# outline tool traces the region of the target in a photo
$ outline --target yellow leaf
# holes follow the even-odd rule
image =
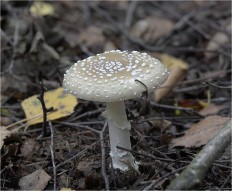
[[[30,11],[32,15],[37,16],[43,16],[50,15],[54,14],[54,6],[53,8],[52,4],[43,2],[41,1],[35,1],[30,8]]]
[[[168,68],[177,67],[178,67],[183,70],[187,70],[188,68],[188,64],[182,60],[174,57],[167,54],[161,54],[160,57],[161,62],[165,64]]]
[[[46,108],[54,107],[55,111],[47,113],[47,118],[48,120],[52,120],[67,116],[73,113],[74,108],[77,104],[78,103],[76,97],[70,94],[65,93],[64,89],[63,88],[59,88],[57,89],[45,92],[44,97]],[[28,98],[24,100],[21,104],[24,111],[26,115],[27,123],[29,125],[35,124],[43,122],[43,116],[42,118],[43,113],[41,103],[37,98],[37,94],[33,96]]]
[[[75,191],[69,188],[61,188],[61,190],[59,191]]]
[[[167,54],[154,54],[153,53],[154,57],[156,57],[164,64],[168,67],[170,73],[168,78],[166,82],[161,86],[164,87],[156,90],[155,90],[154,94],[154,98],[157,102],[161,100],[164,97],[169,94],[170,91],[183,79],[188,68],[188,63],[178,58],[176,58]]]

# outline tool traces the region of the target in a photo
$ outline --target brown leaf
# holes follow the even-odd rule
[[[77,166],[78,171],[82,172],[87,176],[93,174],[94,170],[94,169],[99,168],[100,168],[99,164],[100,165],[98,161],[96,161],[92,158],[93,159],[83,160],[85,161],[80,161]]]
[[[141,38],[145,40],[145,42],[153,42],[161,37],[168,35],[173,29],[174,27],[174,25],[172,21],[163,18],[153,17],[148,17],[148,18],[141,20],[140,20],[136,23],[132,29],[131,33],[133,36]]]
[[[40,190],[42,191],[47,186],[48,182],[51,178],[43,169],[40,169],[28,175],[21,178],[19,182],[19,187],[20,185],[21,190]]]
[[[223,128],[225,123],[230,119],[227,117],[223,117],[216,115],[213,116],[211,116],[207,117],[198,123],[194,124],[191,128],[186,131],[184,136],[177,138],[172,140],[171,145],[171,147],[179,146],[190,147],[198,147],[205,144],[219,132],[219,130]]]
[[[29,140],[26,140],[23,144],[21,148],[21,152],[22,156],[27,157],[29,157],[33,152],[36,145],[36,141],[31,139],[27,139]]]
[[[229,43],[229,36],[227,35],[223,32],[219,32],[215,33],[209,42],[206,48],[206,50],[211,50],[209,51],[217,50],[221,47],[227,43]],[[206,51],[205,56],[208,58],[210,58],[214,56],[216,54],[209,52]],[[229,35],[231,32],[231,28],[232,26],[230,22],[226,27],[225,27],[228,32]]]
[[[91,26],[82,31],[79,35],[79,41],[81,44],[85,44],[88,48],[94,48],[103,46],[105,41],[105,38],[103,34],[101,29],[97,27],[93,26]]]
[[[115,50],[117,49],[114,43],[110,41],[107,41],[104,46],[104,51],[108,51]]]

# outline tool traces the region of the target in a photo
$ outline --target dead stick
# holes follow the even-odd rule
[[[51,121],[49,121],[49,126],[51,134],[51,140],[50,149],[52,162],[53,170],[53,179],[54,185],[53,187],[54,191],[56,191],[56,173],[57,175],[56,169],[54,151],[54,132],[53,130]]]
[[[152,188],[153,187],[162,180],[180,171],[184,169],[185,167],[186,166],[182,167],[181,167],[169,173],[168,173],[156,180],[152,180],[150,184],[146,187],[142,190],[145,191],[146,191]]]
[[[54,110],[54,108],[52,107],[48,109],[46,107],[44,99],[44,93],[46,90],[45,86],[43,85],[42,80],[40,83],[41,87],[39,96],[36,98],[40,100],[42,106],[43,114],[43,126],[42,137],[45,137],[47,134],[47,113]]]
[[[208,169],[209,169],[213,162],[230,143],[231,141],[231,124],[232,120],[229,120],[226,124],[224,128],[222,128],[218,134],[206,145],[203,148],[196,156],[193,160],[183,172],[178,177],[174,179],[168,187],[167,190],[186,190],[190,189],[195,185],[199,183],[204,177]]]
[[[99,134],[101,142],[101,155],[102,161],[101,165],[102,163],[101,168],[103,178],[104,176],[105,188],[107,190],[109,190],[109,181],[108,176],[106,172],[106,160],[105,162],[106,158],[105,153],[104,136],[104,132],[107,126],[107,122],[105,122],[104,126],[102,130],[102,131],[99,132]]]
[[[215,87],[221,89],[232,89],[232,86],[220,86],[216,84],[212,83],[208,81],[205,82],[201,85],[206,85]]]
[[[165,161],[170,162],[174,162],[175,160],[163,158],[152,156],[154,155],[149,155],[142,153],[130,150],[131,149],[127,149],[119,146],[116,146],[117,149],[119,149],[123,150],[128,151],[134,154],[139,155],[146,157],[153,158],[151,159]]]

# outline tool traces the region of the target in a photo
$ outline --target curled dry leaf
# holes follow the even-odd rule
[[[160,38],[167,35],[172,31],[174,27],[174,23],[171,21],[167,19],[155,17],[147,17],[146,19],[140,20],[134,25],[131,31],[131,34],[136,37],[144,39],[146,43],[147,42],[150,43],[155,41]]]
[[[183,79],[185,75],[188,68],[188,63],[182,60],[171,56],[166,54],[153,54],[154,56],[159,58],[163,64],[165,64],[168,68],[170,73],[168,78],[166,82],[158,89],[154,91],[154,98],[156,102],[160,101],[160,99],[167,95],[173,88],[176,85]]]
[[[21,178],[19,182],[19,187],[20,185],[21,190],[33,190],[42,191],[47,186],[48,182],[51,178],[43,169],[40,169],[28,175]]]
[[[209,50],[212,51],[217,50],[221,47],[227,43],[231,42],[230,41],[229,37],[226,33],[222,32],[218,32],[214,34],[210,41],[209,41],[207,46],[206,49],[207,50],[209,51]],[[231,35],[232,26],[230,22],[225,28],[229,35],[230,33]],[[211,52],[207,52],[207,51],[205,52],[205,56],[208,58],[212,58],[215,54]]]
[[[195,124],[191,126],[191,128],[186,131],[184,136],[178,138],[172,139],[171,146],[172,147],[178,146],[191,147],[197,147],[201,146],[205,144],[219,132],[224,126],[224,124],[230,119],[227,117],[223,117],[216,115],[212,116],[207,117],[198,123]]]
[[[93,48],[94,49],[98,47],[102,47],[104,45],[105,39],[105,38],[103,34],[101,29],[97,27],[93,26],[91,26],[82,31],[79,35],[79,43],[84,44],[89,48]]]
[[[70,94],[65,93],[64,89],[63,88],[59,88],[57,89],[45,92],[44,96],[45,104],[47,108],[53,107],[56,110],[52,112],[49,112],[47,116],[48,120],[52,120],[67,116],[73,113],[74,108],[77,104],[77,100],[76,97]],[[39,100],[37,99],[37,95],[28,98],[24,100],[21,104],[24,111],[26,115],[27,120],[27,124],[30,125],[39,123],[43,122],[43,120],[42,113],[43,113],[41,104]]]

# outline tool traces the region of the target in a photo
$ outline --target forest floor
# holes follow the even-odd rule
[[[15,190],[19,189],[28,190],[60,190],[65,188],[75,190],[100,190],[105,189],[118,190],[122,189],[135,190],[142,190],[152,185],[151,190],[165,190],[172,180],[179,175],[208,141],[214,137],[217,133],[231,117],[231,1],[197,1],[90,1],[86,2],[68,1],[52,1],[39,3],[35,1],[1,1],[1,163],[1,190]],[[62,87],[63,76],[66,70],[77,61],[102,52],[114,49],[145,52],[160,59],[170,69],[170,78],[162,87],[146,97],[125,101],[129,121],[132,125],[131,132],[132,153],[139,165],[139,173],[132,171],[125,173],[111,168],[111,164],[108,131],[105,125],[105,118],[101,115],[105,107],[104,103],[93,102],[79,99],[72,100],[73,108],[69,108],[67,116],[57,112],[52,117],[48,115],[47,136],[42,136],[43,119],[41,115],[41,107],[36,97],[41,91],[41,80],[46,88],[45,93],[45,103],[52,103],[47,108],[51,106],[57,109],[55,101],[61,95],[55,91]],[[193,188],[197,190],[231,190],[231,147],[227,147],[213,163],[202,181]],[[22,106],[30,96],[31,105]],[[59,100],[66,106],[72,97],[68,101],[64,99]],[[29,121],[39,113],[37,121]]]

